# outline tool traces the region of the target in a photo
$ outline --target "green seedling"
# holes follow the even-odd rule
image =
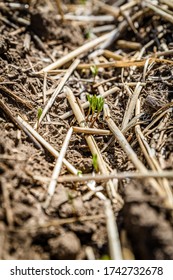
[[[90,96],[89,94],[86,96],[88,101],[90,105],[91,108],[92,99],[92,96]]]
[[[94,154],[92,158],[92,163],[94,168],[97,173],[99,169],[98,168],[98,163],[97,154]]]
[[[92,121],[90,127],[93,127],[94,124],[97,119],[98,119],[99,115],[103,109],[104,102],[103,97],[97,97],[97,103],[96,110],[96,114],[94,118],[92,118]]]
[[[89,116],[92,110],[91,122],[91,126],[90,126],[91,128],[98,117],[100,113],[103,109],[104,101],[103,97],[94,95],[93,96],[87,95],[87,99],[89,102],[89,108],[87,116],[86,121],[88,121]],[[95,114],[95,118],[94,116]]]
[[[86,4],[86,0],[80,0],[80,4],[82,5]]]
[[[94,78],[94,82],[95,80],[95,79],[98,73],[98,67],[96,65],[92,65],[90,68],[92,74]]]
[[[43,112],[42,108],[38,108],[37,113],[37,130],[39,127],[39,121],[42,114],[42,110]]]
[[[108,255],[102,255],[100,259],[101,260],[111,260],[110,256]]]
[[[81,176],[82,175],[82,171],[80,170],[78,170],[77,173],[78,176]]]
[[[91,37],[91,31],[89,30],[87,30],[85,35],[86,37],[86,39],[90,39]]]
[[[88,120],[89,115],[91,112],[92,110],[92,115],[91,119],[92,119],[97,108],[97,97],[98,96],[94,95],[93,96],[87,95],[87,99],[89,102],[89,110],[87,116],[87,122]]]
[[[98,98],[95,94],[93,97],[92,95],[91,105],[92,113],[92,117],[93,117],[96,110],[97,110]]]
[[[104,101],[103,97],[99,96],[101,97],[98,97],[97,104],[97,112],[100,113],[103,109]]]
[[[38,122],[42,114],[42,110],[43,112],[42,108],[38,108],[37,112],[37,116]]]

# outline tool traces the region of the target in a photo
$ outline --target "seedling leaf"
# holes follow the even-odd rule
[[[93,76],[95,77],[98,73],[98,67],[96,65],[92,65],[90,68],[91,71]]]
[[[92,158],[92,163],[94,168],[97,173],[98,171],[98,165],[97,154],[94,154]]]
[[[39,120],[42,114],[42,110],[43,112],[42,108],[38,108],[37,115],[37,119]]]

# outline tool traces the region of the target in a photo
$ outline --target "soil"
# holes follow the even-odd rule
[[[108,234],[106,224],[104,204],[94,193],[90,193],[86,183],[58,183],[50,205],[45,211],[43,206],[47,195],[48,182],[45,178],[50,178],[56,161],[52,155],[23,131],[16,122],[16,116],[19,115],[33,126],[37,121],[38,108],[44,108],[47,101],[59,83],[64,74],[63,70],[68,68],[69,64],[64,65],[56,75],[48,74],[46,79],[45,75],[37,73],[43,68],[92,39],[103,34],[91,32],[94,27],[110,25],[111,22],[87,22],[65,20],[61,20],[55,1],[38,0],[40,1],[15,1],[19,6],[9,5],[14,1],[0,1],[0,121],[0,259],[74,259],[89,259],[88,248],[92,250],[95,259],[110,259]],[[172,208],[164,206],[164,201],[146,180],[124,178],[118,181],[118,191],[124,202],[123,206],[112,201],[113,210],[118,227],[123,256],[124,259],[173,259],[173,215]],[[155,62],[144,75],[144,68],[136,67],[131,74],[132,68],[100,68],[95,79],[90,70],[75,70],[66,84],[82,102],[86,101],[86,94],[99,94],[100,88],[93,85],[105,81],[100,89],[106,91],[117,85],[120,89],[119,93],[110,95],[104,100],[109,106],[112,118],[120,129],[126,109],[128,98],[128,93],[121,82],[133,82],[144,81],[145,85],[140,93],[141,111],[140,124],[142,131],[150,124],[160,109],[173,101],[172,64]],[[133,31],[129,23],[108,48],[110,51],[130,59],[134,57],[138,50],[120,48],[117,40],[123,40],[132,41],[140,44],[140,49],[153,39],[154,43],[146,49],[144,57],[148,55],[166,51],[171,49],[172,35],[172,24],[151,11],[135,21]],[[60,119],[62,115],[71,109],[69,104],[62,91],[38,129],[39,134],[58,151],[60,151],[68,129],[72,125],[79,126],[73,115],[65,120]],[[170,104],[170,111],[157,121],[146,136],[147,143],[154,151],[161,170],[172,170],[173,162],[173,134],[172,125],[173,117]],[[92,157],[83,134],[73,134],[65,157],[73,166],[84,174],[93,172]],[[116,140],[102,152],[103,158],[111,170],[115,169],[119,172],[132,171],[136,169]],[[105,11],[91,1],[82,4],[78,1],[64,1],[62,7],[64,14],[77,10],[83,14],[104,15]],[[125,133],[125,137],[147,169],[151,169],[136,139],[134,125]],[[110,62],[114,60],[103,55],[99,56],[93,61],[88,55],[92,53],[93,49],[80,57],[81,63]],[[112,136],[94,136],[101,151],[109,141]],[[96,123],[97,128],[108,129],[102,113]],[[142,8],[139,3],[129,11],[129,17]],[[119,27],[124,18],[121,14],[112,24]],[[103,187],[102,193],[107,197],[106,182],[97,185]],[[126,3],[127,1],[104,1],[109,5],[116,6],[116,2]],[[172,193],[173,180],[165,179]],[[66,167],[62,166],[60,176],[68,174]],[[171,53],[162,58],[172,61],[173,56]],[[45,102],[43,94],[45,87],[45,80],[47,95]],[[157,179],[160,186],[164,185],[163,179]],[[159,38],[160,30],[164,30],[164,34]],[[106,81],[114,76],[114,80]],[[131,93],[135,87],[130,87]]]

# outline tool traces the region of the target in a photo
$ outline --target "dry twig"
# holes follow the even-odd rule
[[[76,57],[92,49],[98,45],[103,42],[107,39],[113,34],[115,33],[115,31],[111,31],[111,32],[105,34],[100,37],[96,38],[71,52],[66,55],[55,62],[42,69],[39,73],[48,72],[51,70],[58,68],[59,68]]]
[[[83,174],[83,176],[82,177],[69,175],[60,176],[57,181],[61,183],[66,182],[86,182],[90,180],[95,180],[96,182],[107,181],[111,179],[115,179],[122,180],[129,178],[130,179],[137,179],[156,178],[162,178],[173,179],[173,170],[169,171],[159,171],[161,172],[155,171],[150,171],[149,169],[147,173],[139,172],[120,172],[122,173],[113,172],[107,175],[101,174],[95,174],[93,177],[93,174]],[[50,179],[47,178],[44,178],[36,176],[34,176],[34,180],[35,179],[40,181],[41,180],[45,181]]]
[[[45,116],[52,106],[56,99],[58,95],[62,90],[65,84],[70,77],[72,73],[75,69],[79,63],[81,61],[77,59],[76,59],[69,68],[67,72],[65,74],[58,86],[57,88],[47,103],[37,123],[36,123],[34,128],[37,128],[40,124],[42,120],[43,120]]]
[[[49,184],[48,191],[48,195],[44,206],[45,210],[49,205],[54,194],[56,185],[57,184],[57,180],[59,176],[61,169],[63,161],[64,158],[69,144],[69,142],[71,138],[72,132],[73,134],[73,130],[74,129],[70,128],[66,135],[66,137],[63,144],[60,152],[56,163],[52,174],[51,180]]]
[[[17,118],[22,125],[23,123],[23,125],[37,140],[38,141],[52,154],[55,158],[58,158],[59,156],[59,152],[54,149],[40,134],[36,131],[26,122],[19,116]],[[63,163],[65,164],[67,168],[71,173],[76,175],[78,174],[78,170],[74,167],[65,159],[63,159]]]
[[[144,173],[147,173],[148,171],[144,165],[139,159],[134,151],[131,147],[122,133],[118,128],[112,119],[110,115],[109,109],[107,104],[105,104],[104,107],[104,115],[106,122],[107,122],[110,129],[119,143],[122,148],[126,153],[128,157],[133,163],[136,168],[140,171]],[[152,179],[148,179],[148,181],[156,191],[162,198],[165,198],[165,193],[158,183],[154,179],[150,178]],[[169,206],[167,207],[173,207],[167,202],[169,201],[165,201],[165,205]]]
[[[106,200],[104,204],[105,208],[105,213],[107,226],[108,238],[109,242],[109,246],[110,256],[112,260],[121,260],[123,259],[121,249],[119,237],[117,225],[115,221],[115,216],[111,205],[110,200]]]

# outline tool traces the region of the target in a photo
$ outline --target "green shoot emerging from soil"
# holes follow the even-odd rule
[[[38,122],[42,114],[42,108],[38,108],[37,115],[37,116]]]
[[[83,5],[85,5],[87,0],[80,0],[80,4]]]
[[[98,171],[98,165],[97,154],[94,154],[92,158],[92,163],[94,168],[97,173]]]
[[[85,37],[86,35],[86,39],[90,39],[91,37],[91,31],[89,30],[87,30]]]
[[[82,175],[82,171],[80,170],[78,170],[77,174],[78,176]]]
[[[102,98],[101,96],[97,98],[97,112],[100,113],[103,109],[104,102],[103,97]]]
[[[108,255],[105,255],[101,256],[100,260],[111,260],[110,256]]]
[[[98,67],[96,65],[92,65],[90,68],[92,74],[94,78],[94,82],[95,80],[95,79],[98,73]]]
[[[37,129],[39,126],[39,121],[42,114],[42,110],[43,112],[42,108],[38,108],[37,113]]]
[[[89,117],[89,116],[92,110],[92,114],[90,120],[91,124],[90,127],[92,127],[94,123],[97,119],[99,116],[99,115],[103,109],[104,102],[103,97],[94,95],[93,96],[89,95],[87,95],[87,99],[89,102],[89,108],[86,120],[88,121]]]

